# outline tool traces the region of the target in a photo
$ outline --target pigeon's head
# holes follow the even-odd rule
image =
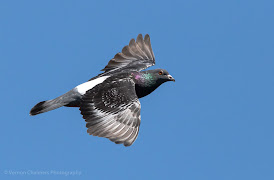
[[[152,92],[162,84],[169,81],[174,81],[175,83],[175,79],[165,70],[163,69],[153,69],[155,70],[150,70],[138,72],[134,72],[133,71],[132,76],[135,82],[135,87],[138,98],[144,97]]]
[[[175,79],[169,74],[167,70],[163,69],[155,69],[153,70],[149,70],[150,72],[148,73],[151,73],[154,77],[156,79],[157,83],[161,83],[159,84],[169,81],[174,81],[175,83]]]

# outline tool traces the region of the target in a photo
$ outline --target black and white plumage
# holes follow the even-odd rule
[[[155,64],[155,58],[152,49],[149,35],[145,35],[144,39],[140,33],[136,40],[132,39],[129,44],[123,48],[121,53],[117,53],[109,62],[107,66],[102,70],[104,72],[84,83],[79,85],[63,95],[52,100],[40,102],[31,109],[30,115],[35,115],[55,109],[63,106],[72,107],[79,107],[82,115],[86,122],[87,132],[92,135],[107,138],[118,144],[122,143],[126,146],[132,145],[138,135],[141,120],[140,115],[141,106],[139,100],[139,98],[146,96],[152,92],[163,83],[169,81],[175,81],[171,75],[164,69],[158,69],[145,71],[141,71]]]

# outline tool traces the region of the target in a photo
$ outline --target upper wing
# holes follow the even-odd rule
[[[126,69],[128,69],[136,71],[140,71],[149,67],[155,65],[155,58],[152,49],[149,35],[147,33],[144,38],[144,40],[142,34],[139,34],[136,40],[132,39],[130,40],[129,45],[125,46],[122,50],[122,52],[118,53],[110,60],[108,64],[102,71],[105,71],[105,73],[110,72],[120,71]]]
[[[84,95],[82,99],[83,101],[80,107],[80,111],[87,123],[86,125],[88,129],[87,132],[92,135],[101,137],[105,137],[118,144],[122,143],[126,146],[131,146],[136,139],[138,135],[140,123],[140,111],[141,107],[137,96],[135,92],[134,82],[129,78],[125,78],[118,81],[110,81],[101,84],[90,90]]]

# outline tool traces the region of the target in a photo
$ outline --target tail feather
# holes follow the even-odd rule
[[[30,112],[30,115],[34,116],[35,115],[53,110],[63,106],[67,106],[71,104],[77,104],[79,101],[81,97],[79,93],[73,89],[73,90],[70,91],[61,96],[54,99],[40,102],[33,107]]]
[[[35,115],[46,112],[56,109],[66,104],[64,104],[60,102],[56,102],[55,98],[54,100],[52,100],[44,101],[40,102],[33,107],[30,112],[30,115]]]

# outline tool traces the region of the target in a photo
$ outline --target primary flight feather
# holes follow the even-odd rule
[[[104,137],[118,144],[124,144],[124,146],[129,146],[133,144],[138,135],[140,124],[140,113],[141,107],[139,99],[151,93],[152,92],[163,83],[169,81],[175,81],[173,77],[164,69],[160,69],[141,71],[151,66],[155,65],[155,58],[152,49],[149,35],[148,34],[143,37],[140,33],[136,40],[132,39],[129,44],[122,49],[122,52],[118,53],[111,59],[106,67],[102,70],[104,72],[84,83],[79,85],[66,93],[52,100],[43,101],[34,106],[30,111],[30,115],[35,115],[49,111],[63,106],[70,107],[79,107],[82,115],[86,122],[87,132],[95,136]]]

